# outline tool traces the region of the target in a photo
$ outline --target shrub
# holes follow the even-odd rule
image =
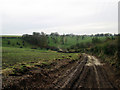
[[[117,50],[117,46],[114,44],[107,44],[103,47],[104,53],[105,54],[110,55],[114,55],[115,51]]]

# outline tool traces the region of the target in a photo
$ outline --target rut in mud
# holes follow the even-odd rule
[[[7,81],[3,83],[3,89],[22,89],[32,89],[49,88],[58,88],[56,89],[63,88],[97,88],[101,89],[106,88],[111,88],[113,89],[118,88],[110,79],[109,81],[109,76],[105,69],[103,67],[104,64],[99,61],[98,59],[93,56],[85,54],[82,54],[80,58],[80,60],[74,61],[68,60],[62,61],[58,61],[58,64],[55,65],[53,69],[49,70],[48,71],[39,69],[35,71],[34,71],[30,74],[23,76],[20,77],[22,78],[19,78],[9,81],[11,83],[6,84]]]
[[[58,79],[58,80],[53,83],[55,83],[53,87],[56,88],[116,88],[110,81],[108,78],[107,74],[102,67],[103,64],[100,63],[98,59],[93,56],[92,56],[85,54],[84,55],[84,59],[82,61],[78,62],[78,64],[72,68],[67,72],[66,72],[65,76],[62,76],[64,77]]]

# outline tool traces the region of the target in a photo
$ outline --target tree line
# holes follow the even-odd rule
[[[33,32],[33,34],[32,35],[24,34],[22,37],[23,39],[31,44],[37,45],[38,46],[42,48],[46,48],[47,46],[47,37],[45,33],[43,32],[39,33],[37,32]]]
[[[40,32],[33,32],[33,33],[32,35],[26,34],[25,33],[22,37],[22,39],[30,43],[31,44],[33,44],[41,48],[51,49],[54,50],[58,50],[58,47],[56,46],[49,46],[49,44],[51,41],[48,39],[51,38],[52,40],[52,42],[56,43],[63,45],[67,42],[67,37],[75,37],[76,39],[76,45],[70,47],[73,48],[71,49],[77,48],[75,49],[88,47],[92,44],[90,43],[85,43],[87,44],[83,43],[78,43],[78,42],[81,37],[81,40],[83,40],[87,37],[92,37],[92,42],[93,44],[100,43],[101,43],[101,40],[97,37],[101,37],[104,36],[108,38],[106,39],[115,39],[114,36],[119,36],[119,34],[113,34],[115,35],[107,33],[105,34],[98,34],[92,35],[94,34],[90,35],[81,35],[67,34],[60,35],[60,34],[56,32],[54,33],[48,34],[50,35],[43,33],[45,32],[38,33]],[[58,41],[58,37],[60,37],[59,39],[59,43]],[[109,38],[110,37],[112,38]]]

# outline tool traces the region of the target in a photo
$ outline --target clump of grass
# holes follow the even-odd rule
[[[26,65],[22,65],[19,67],[14,67],[13,69],[13,73],[9,75],[16,75],[14,76],[21,75],[22,75],[29,71],[29,67],[26,66]]]

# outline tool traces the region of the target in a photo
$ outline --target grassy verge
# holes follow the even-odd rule
[[[104,61],[115,67],[116,69],[120,69],[120,64],[119,53],[120,55],[119,48],[118,38],[117,36],[115,40],[111,40],[110,38],[110,40],[106,40],[106,41],[95,45],[89,49],[90,53],[92,53],[100,58]]]

